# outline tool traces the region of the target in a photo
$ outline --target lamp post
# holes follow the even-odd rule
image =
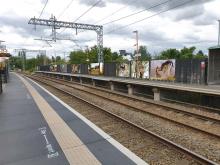
[[[137,30],[132,32],[136,34],[136,45],[135,43],[136,47],[136,54],[140,53],[139,52],[139,48],[138,35],[138,31]]]
[[[136,45],[135,43],[136,48],[135,61],[136,61],[135,68],[136,72],[135,70],[135,76],[137,79],[138,75],[138,62],[139,58],[138,60],[139,56],[139,43],[138,39],[139,39],[138,35],[138,31],[137,30],[132,32],[136,34]]]
[[[220,20],[218,20],[219,24],[219,28],[218,41],[218,46],[220,46]]]

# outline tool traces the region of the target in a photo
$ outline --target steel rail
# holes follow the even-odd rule
[[[95,107],[95,108],[100,110],[108,114],[109,115],[114,117],[138,129],[159,140],[164,144],[166,144],[173,147],[176,150],[184,154],[186,154],[194,159],[198,162],[204,164],[214,165],[218,165],[217,163],[206,158],[192,151],[169,140],[144,128],[136,124],[113,113],[108,111],[103,108],[80,97],[70,92],[59,88],[45,81],[34,78],[30,76],[26,76],[32,79],[36,80],[53,88],[63,93],[75,98],[84,102],[91,106]]]
[[[99,95],[99,94],[88,91],[74,87],[70,85],[59,82],[59,84],[61,84],[71,88],[91,94],[101,98],[103,98],[116,103],[142,112],[147,113],[149,114],[160,118],[174,123],[180,125],[182,125],[191,129],[193,129],[206,134],[212,136],[217,137],[215,138],[220,138],[220,135],[210,132],[206,130],[203,130],[199,128],[186,124],[185,123],[174,120],[156,113],[150,112],[140,108],[135,107],[135,106],[120,102],[120,101],[109,98],[105,96]],[[198,116],[196,117],[205,120],[213,120],[211,121],[216,122],[220,123],[220,121],[217,119],[212,118],[201,115],[188,112],[186,114],[190,115],[191,116]],[[183,113],[185,113],[185,111],[177,110],[179,109],[172,108],[165,106],[163,107],[168,108],[169,108],[176,111]],[[49,81],[58,83],[56,82],[58,81],[47,78]],[[159,106],[161,105],[157,105],[155,106]]]
[[[190,103],[178,101],[177,100],[173,100],[163,99],[164,100],[172,101],[173,102],[183,104],[190,106],[192,106],[196,108],[203,108],[204,111],[208,111],[211,112],[209,111],[215,112],[219,114],[220,114],[220,109],[218,108],[211,107],[207,106],[198,105]],[[104,89],[96,88],[99,90],[106,90]],[[74,82],[71,83],[79,84],[80,83]],[[86,86],[87,86],[89,85],[83,84],[81,85]],[[113,92],[114,94],[114,91],[110,91],[108,92]],[[130,96],[124,96],[127,97],[132,97]],[[140,99],[141,100],[140,98],[136,98],[136,99]],[[96,87],[92,87],[90,88],[94,88]],[[118,94],[120,93],[115,93]],[[43,71],[42,73],[44,73]],[[56,75],[55,73],[54,75]],[[72,77],[71,75],[70,77]],[[66,81],[65,79],[64,81]],[[144,101],[146,101],[145,99]]]
[[[220,124],[220,120],[210,117],[206,116],[191,112],[186,111],[183,109],[179,109],[163,103],[157,102],[147,99],[138,98],[134,96],[129,96],[125,94],[116,92],[115,91],[111,91],[106,89],[100,89],[100,88],[85,84],[81,84],[79,83],[66,80],[60,79],[54,79],[60,81],[61,81],[65,82],[84,86],[90,88],[98,90],[104,92],[109,92],[109,93],[124,97],[131,99],[135,101],[139,101],[144,103],[148,103],[156,106],[160,106],[166,108],[168,108],[172,110],[177,112],[181,112],[191,116],[191,115],[196,116],[201,119],[206,120],[214,120],[212,121]],[[220,113],[220,110],[215,109],[208,107],[200,106],[192,104],[182,102],[166,99],[164,100],[166,100],[183,104],[186,104],[188,106],[194,106],[196,108],[202,108],[206,111],[211,112],[209,111],[214,111],[218,113]],[[55,80],[50,77],[49,78],[52,80],[54,81]],[[65,85],[70,87],[72,87],[69,85]],[[46,77],[48,78],[47,76],[43,76]]]

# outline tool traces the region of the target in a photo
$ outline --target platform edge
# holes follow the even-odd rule
[[[89,120],[83,116],[81,114],[71,107],[56,96],[54,95],[46,89],[39,84],[33,80],[27,77],[25,77],[29,80],[45,91],[47,93],[60,103],[70,111],[73,113],[83,121],[100,135],[104,138],[111,144],[115,147],[130,159],[134,162],[139,165],[148,165],[148,163],[147,163],[131,151],[127,148],[121,144],[109,135],[106,133],[101,129]]]

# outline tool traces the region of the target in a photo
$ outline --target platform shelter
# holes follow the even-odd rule
[[[208,84],[220,84],[220,45],[212,47],[209,48],[209,58],[208,75]]]

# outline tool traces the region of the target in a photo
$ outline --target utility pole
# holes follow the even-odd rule
[[[135,43],[136,47],[135,62],[136,60],[135,68],[136,72],[135,70],[135,77],[138,78],[138,67],[139,53],[139,43],[138,39],[139,41],[138,32],[137,30],[132,32],[136,34],[136,45]]]
[[[64,61],[66,64],[66,52],[62,52],[64,53]]]
[[[43,56],[43,65],[46,65],[47,64],[47,60],[46,53],[41,55]]]
[[[56,57],[56,51],[54,49],[55,61],[55,66],[57,64]]]
[[[22,68],[24,72],[25,70],[25,51],[21,51],[22,64]]]
[[[136,54],[140,53],[139,52],[139,44],[138,39],[139,39],[138,35],[138,31],[137,30],[133,32],[136,34]]]
[[[220,46],[220,20],[218,20],[219,24],[219,28],[218,41],[218,46]]]

